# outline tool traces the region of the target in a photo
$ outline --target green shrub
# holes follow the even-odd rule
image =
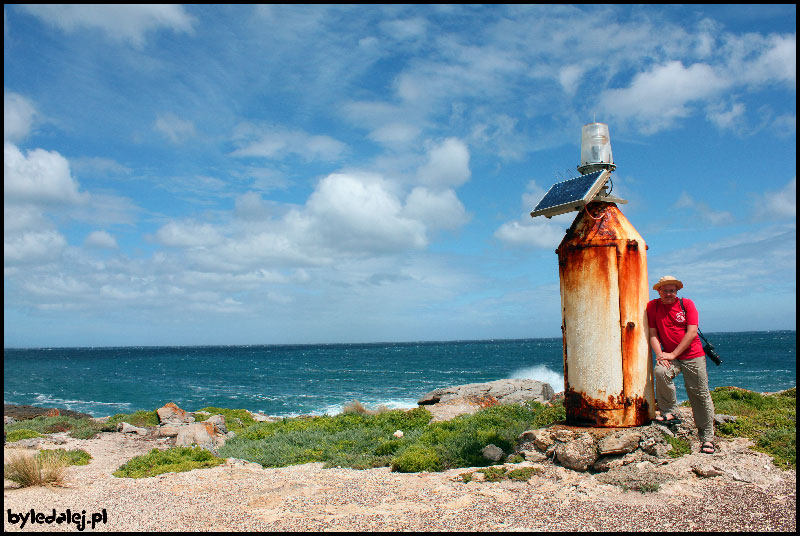
[[[4,426],[5,431],[10,434],[13,430],[25,429],[32,430],[41,434],[47,434],[61,432],[68,432],[73,437],[80,439],[87,439],[93,437],[99,432],[105,429],[103,424],[94,421],[88,418],[78,418],[63,416],[47,417],[43,416],[39,416],[32,419],[29,419]]]
[[[112,474],[117,477],[141,478],[150,477],[165,473],[190,471],[194,469],[212,467],[222,464],[226,460],[216,457],[211,453],[199,447],[174,447],[166,450],[153,449],[147,454],[133,458]]]
[[[151,411],[139,410],[130,414],[116,414],[110,417],[105,423],[106,427],[109,431],[116,430],[116,426],[121,422],[126,422],[134,426],[141,427],[153,427],[159,425],[158,415],[156,410]]]
[[[776,466],[786,469],[796,469],[796,387],[773,395],[765,395],[732,387],[715,388],[711,393],[717,413],[737,415],[737,421],[719,425],[716,432],[721,436],[750,438],[755,442],[754,449],[771,455]]]
[[[14,430],[7,432],[6,438],[6,442],[13,442],[25,439],[40,437],[43,435],[31,429],[23,428],[19,428]]]
[[[401,472],[435,472],[443,470],[444,466],[436,451],[431,448],[425,447],[421,445],[412,445],[406,449],[398,456],[393,459],[391,463],[391,467],[392,471]]]
[[[463,415],[449,421],[431,423],[431,413],[424,408],[376,412],[362,411],[353,403],[352,411],[334,416],[302,417],[271,423],[262,422],[251,425],[220,448],[220,456],[247,459],[269,468],[311,462],[323,462],[327,467],[340,466],[364,468],[390,465],[395,471],[438,470],[459,467],[485,466],[490,464],[481,451],[487,444],[494,444],[506,452],[513,450],[521,433],[534,427],[542,427],[565,418],[563,403],[548,407],[533,401],[520,405],[500,405],[482,410],[472,415]],[[396,439],[392,433],[401,429],[405,435]]]
[[[84,450],[80,449],[67,450],[63,449],[43,449],[39,451],[38,456],[43,461],[59,462],[66,466],[71,465],[88,465],[91,458],[92,458],[90,454]]]

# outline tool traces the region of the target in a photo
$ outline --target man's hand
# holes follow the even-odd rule
[[[662,354],[657,357],[657,364],[668,368],[672,365],[669,363],[677,357],[672,353],[666,352],[662,352]]]

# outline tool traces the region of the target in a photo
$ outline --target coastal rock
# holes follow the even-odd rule
[[[639,443],[641,439],[641,434],[636,430],[631,431],[626,431],[607,436],[600,440],[597,445],[598,455],[603,456],[619,454],[625,454],[631,452],[639,447]]]
[[[221,432],[217,425],[212,422],[206,421],[186,424],[180,427],[176,439],[175,446],[186,446],[197,445],[208,449],[215,453],[217,447],[224,445],[226,438],[225,433]]]
[[[591,435],[586,432],[576,439],[568,442],[558,444],[555,449],[555,455],[561,465],[569,469],[581,472],[587,471],[598,459],[596,445]]]
[[[489,444],[481,450],[483,457],[491,461],[496,462],[500,461],[504,457],[504,453],[502,449],[493,444]]]
[[[697,464],[692,467],[693,472],[699,476],[705,478],[721,476],[726,473],[719,468],[713,465],[707,464]]]
[[[225,436],[228,432],[224,416],[222,415],[213,415],[205,421],[213,424],[215,428],[217,433]]]
[[[170,402],[157,410],[158,417],[161,424],[176,424],[193,422],[195,420],[193,416],[177,406],[175,403]]]
[[[549,401],[555,392],[549,384],[537,380],[527,379],[503,379],[484,383],[476,383],[437,389],[423,395],[417,402],[421,405],[429,405],[461,399],[482,400],[486,402],[486,406],[498,404],[509,404],[518,403],[529,400],[533,400],[544,403]]]
[[[148,430],[145,428],[137,427],[126,422],[120,422],[117,426],[117,431],[118,431],[124,434],[135,434],[144,436],[148,434]]]

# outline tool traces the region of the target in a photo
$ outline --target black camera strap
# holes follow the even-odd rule
[[[714,350],[714,346],[709,342],[699,329],[698,325],[698,334],[702,340],[704,344],[703,349],[706,355],[710,359],[718,366],[722,363],[722,359],[719,356]],[[686,310],[683,303],[683,299],[679,297],[680,304],[685,316]],[[687,321],[687,327],[688,325],[688,319]]]
[[[698,334],[703,341],[704,343],[709,344],[709,342],[705,337],[700,330],[698,325]],[[686,314],[686,310],[683,303],[683,298],[679,298],[680,304],[684,314]]]

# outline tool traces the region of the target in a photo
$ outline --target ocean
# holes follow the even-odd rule
[[[550,383],[556,392],[563,390],[562,340],[558,338],[541,339],[352,344],[234,346],[66,348],[4,349],[4,403],[64,408],[97,416],[156,409],[171,401],[189,412],[210,406],[259,411],[278,416],[335,414],[354,399],[368,407],[411,408],[422,395],[436,388],[508,378],[530,378]],[[779,391],[796,385],[796,331],[705,333],[725,362],[719,367],[708,361],[710,387],[733,385],[760,392]],[[681,376],[677,381],[679,400],[687,399]]]

